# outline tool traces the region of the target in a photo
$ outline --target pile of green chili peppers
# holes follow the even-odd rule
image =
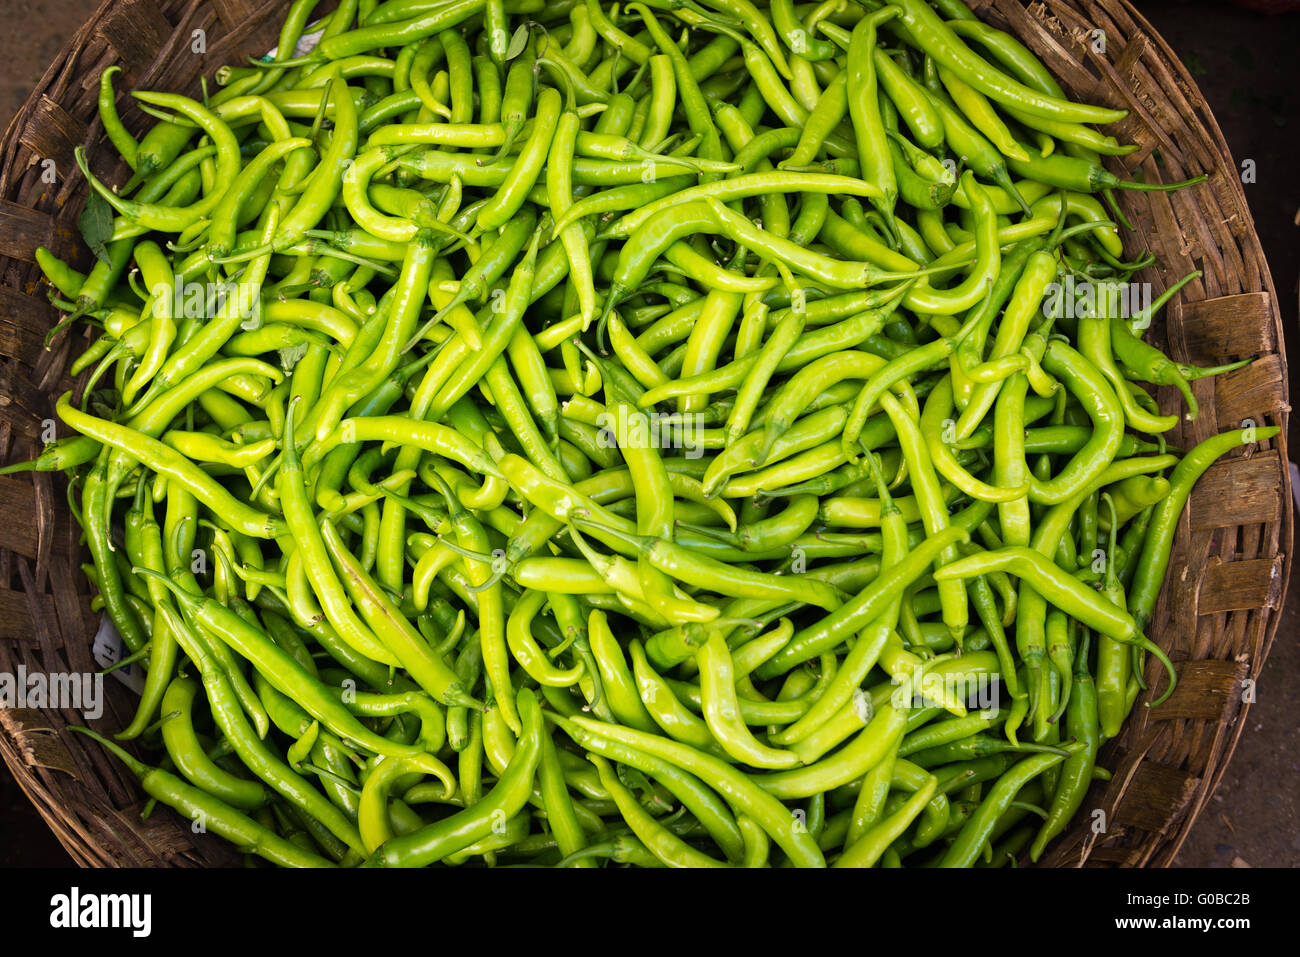
[[[92,561],[84,567],[144,684],[137,715],[121,732],[150,762],[83,728],[131,767],[151,799],[195,819],[245,852],[284,866],[999,866],[1040,855],[1083,806],[1102,742],[1119,734],[1149,672],[1173,691],[1173,667],[1146,635],[1190,488],[1216,459],[1277,429],[1227,431],[1182,454],[1161,437],[1178,424],[1140,384],[1177,387],[1196,416],[1189,380],[1220,371],[1177,364],[1142,339],[1153,314],[1182,284],[1136,309],[1120,295],[1151,256],[1125,263],[1113,190],[1174,188],[1118,179],[1101,161],[1133,150],[1098,130],[1124,112],[1068,101],[1047,69],[1015,38],[979,21],[958,0],[770,0],[347,0],[313,23],[314,0],[294,0],[273,55],[221,71],[201,98],[135,91],[136,105],[159,121],[138,141],[118,118],[114,67],[100,77],[102,127],[134,175],[116,190],[81,168],[114,219],[88,275],[38,250],[56,305],[101,333],[70,369],[85,385],[57,401],[58,418],[76,433],[10,470],[63,470]],[[1053,290],[1089,286],[1087,308]]]

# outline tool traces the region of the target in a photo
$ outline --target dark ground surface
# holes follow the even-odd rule
[[[1300,173],[1296,159],[1300,156],[1300,13],[1268,17],[1220,3],[1137,0],[1138,8],[1185,61],[1211,105],[1237,162],[1253,158],[1258,168],[1257,182],[1245,188],[1278,292],[1289,343],[1297,343],[1297,279],[1300,275]],[[1236,753],[1217,791],[1198,820],[1176,863],[1185,867],[1300,867],[1300,641],[1300,574],[1293,574],[1286,609]],[[0,36],[0,128],[4,128],[64,43],[98,4],[95,0],[0,0],[7,29]],[[69,858],[4,768],[0,765],[0,866],[71,866]],[[1300,395],[1300,357],[1292,355],[1292,396]],[[1291,429],[1292,448],[1300,448],[1300,418]]]

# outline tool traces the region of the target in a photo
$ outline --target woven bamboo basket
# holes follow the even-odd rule
[[[1174,556],[1150,633],[1179,666],[1177,694],[1157,710],[1137,706],[1123,734],[1102,752],[1114,779],[1095,785],[1073,829],[1057,841],[1046,862],[1054,866],[1168,866],[1225,770],[1249,711],[1251,681],[1259,675],[1277,626],[1289,570],[1292,523],[1286,449],[1287,371],[1276,294],[1228,147],[1200,91],[1170,48],[1126,0],[975,0],[981,17],[1021,37],[1077,98],[1131,111],[1115,135],[1142,148],[1111,168],[1167,182],[1209,172],[1207,183],[1174,193],[1126,194],[1123,203],[1137,231],[1126,235],[1130,253],[1150,249],[1159,263],[1135,277],[1159,290],[1196,268],[1205,274],[1176,297],[1152,334],[1177,360],[1204,363],[1259,355],[1258,361],[1231,374],[1194,383],[1202,414],[1170,436],[1182,448],[1245,421],[1283,427],[1278,439],[1220,461],[1200,481],[1181,520]],[[275,46],[282,0],[105,0],[45,74],[0,142],[0,461],[14,461],[39,452],[57,395],[76,387],[64,370],[89,341],[80,331],[60,335],[47,350],[42,339],[59,317],[47,302],[32,251],[40,244],[84,264],[75,224],[88,192],[73,160],[74,147],[85,145],[97,176],[118,184],[129,174],[104,136],[96,111],[97,77],[111,63],[123,66],[119,89],[144,88],[197,94],[200,78]],[[74,710],[0,709],[0,756],[73,858],[84,866],[218,866],[238,861],[230,847],[165,811],[141,820],[144,798],[134,779],[98,747],[63,730],[86,719]],[[77,568],[85,558],[59,475],[0,478],[0,673],[94,672],[91,643],[97,628],[88,584]],[[135,710],[133,693],[109,679],[103,715],[91,725],[108,734],[124,727]],[[148,121],[123,95],[118,105],[128,126],[140,133]],[[1177,395],[1159,395],[1163,412],[1180,408]]]

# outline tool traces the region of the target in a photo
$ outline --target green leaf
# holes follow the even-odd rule
[[[98,192],[92,191],[84,209],[77,221],[78,227],[83,239],[96,258],[107,264],[109,260],[106,244],[113,234],[113,209]]]
[[[279,360],[282,369],[286,375],[290,374],[298,362],[306,355],[308,348],[307,342],[295,346],[279,348],[278,352]]]
[[[524,50],[528,40],[530,32],[529,24],[525,23],[519,26],[515,31],[508,46],[505,56],[506,61],[512,60],[520,55]]]

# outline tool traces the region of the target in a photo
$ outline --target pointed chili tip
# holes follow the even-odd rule
[[[106,748],[128,766],[137,777],[142,777],[153,769],[125,751],[122,747],[87,727],[82,726],[70,725],[67,730],[92,738]]]

